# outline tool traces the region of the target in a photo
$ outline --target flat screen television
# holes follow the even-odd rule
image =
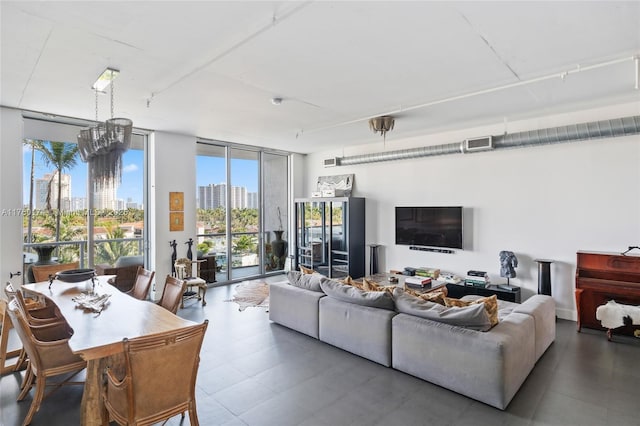
[[[452,207],[396,207],[395,218],[396,245],[407,245],[463,249],[463,208],[458,206]]]

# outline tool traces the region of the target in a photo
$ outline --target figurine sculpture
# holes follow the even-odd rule
[[[515,269],[518,265],[518,260],[514,253],[510,251],[502,251],[499,253],[499,257],[501,265],[500,276],[507,278],[507,285],[509,285],[509,279],[516,277],[516,273]]]
[[[193,256],[192,251],[192,247],[194,243],[193,239],[192,238],[188,238],[190,239],[184,243],[188,245],[187,254],[186,258],[187,257],[190,260],[192,260]]]
[[[176,240],[172,240],[171,242],[170,240],[170,247],[172,248],[171,263],[171,274],[172,276],[176,276],[175,264],[177,257],[177,245]]]

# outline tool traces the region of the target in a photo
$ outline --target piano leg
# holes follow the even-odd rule
[[[577,315],[577,331],[580,332],[581,330],[581,298],[583,290],[581,289],[576,289],[575,292],[575,296]]]

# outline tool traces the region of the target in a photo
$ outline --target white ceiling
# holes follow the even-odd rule
[[[640,91],[634,89],[636,78],[634,55],[640,55],[640,2],[399,2],[395,1],[317,2],[220,1],[172,2],[9,2],[0,2],[1,24],[0,103],[4,106],[86,119],[95,117],[94,93],[89,86],[107,66],[122,70],[115,86],[115,115],[133,119],[134,126],[305,153],[380,141],[368,128],[367,118],[391,112],[396,118],[395,129],[387,135],[387,147],[394,139],[469,126],[495,123],[546,114],[640,100]],[[99,96],[99,120],[109,119],[109,96]],[[282,96],[282,104],[274,107],[269,99]]]

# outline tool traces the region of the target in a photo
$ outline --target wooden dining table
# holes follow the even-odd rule
[[[106,366],[118,365],[123,367],[124,355],[123,338],[135,338],[175,330],[194,325],[194,322],[183,319],[152,302],[138,300],[122,292],[107,282],[112,276],[97,276],[95,286],[89,281],[77,283],[70,283],[54,280],[50,285],[49,281],[23,285],[22,289],[26,292],[45,297],[57,305],[61,313],[74,331],[69,343],[72,352],[79,355],[87,361],[86,381],[81,404],[81,425],[91,426],[102,424],[102,375]],[[93,290],[98,294],[111,294],[109,301],[100,313],[81,309],[73,299],[81,294]]]

